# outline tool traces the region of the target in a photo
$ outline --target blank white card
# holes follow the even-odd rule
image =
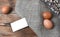
[[[23,18],[21,19],[16,21],[12,23],[11,22],[11,27],[13,32],[20,30],[28,26],[27,22],[25,18]]]

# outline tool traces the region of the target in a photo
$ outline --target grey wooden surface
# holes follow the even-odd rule
[[[60,28],[59,30],[60,26],[60,15],[55,15],[53,12],[52,15],[53,13],[53,18],[50,20],[52,20],[54,24],[54,28],[52,30],[48,30],[44,28],[42,22],[43,20],[41,16],[42,11],[46,11],[50,9],[47,9],[44,3],[39,0],[17,0],[16,7],[15,11],[16,9],[16,14],[21,17],[23,18],[24,16],[27,20],[28,24],[33,30],[37,35],[39,37],[60,37]]]

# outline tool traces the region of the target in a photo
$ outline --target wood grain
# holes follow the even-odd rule
[[[19,19],[22,19],[17,15],[15,14],[15,10],[14,10],[9,14],[6,15],[1,13],[1,7],[4,5],[11,5],[10,1],[11,2],[12,1],[6,0],[0,0],[0,37],[37,37],[37,36],[32,30],[30,27],[27,27],[23,29],[13,33],[11,27],[10,27],[10,23],[11,23]],[[13,0],[13,3],[12,8],[16,7],[15,6],[15,4],[16,0]],[[9,23],[9,24],[5,24],[8,23]],[[9,25],[9,26],[8,27],[8,25]]]

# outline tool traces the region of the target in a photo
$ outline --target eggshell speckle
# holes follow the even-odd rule
[[[51,12],[47,11],[45,11],[45,13],[44,11],[42,15],[44,19],[50,19],[52,16]]]
[[[46,19],[45,18],[43,25],[44,23],[44,27],[47,29],[52,29],[53,28],[53,24],[50,20]]]

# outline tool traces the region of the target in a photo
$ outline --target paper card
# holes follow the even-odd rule
[[[12,23],[11,22],[11,27],[13,31],[14,32],[24,28],[28,26],[27,22],[25,18],[23,18],[21,19],[16,21]]]

